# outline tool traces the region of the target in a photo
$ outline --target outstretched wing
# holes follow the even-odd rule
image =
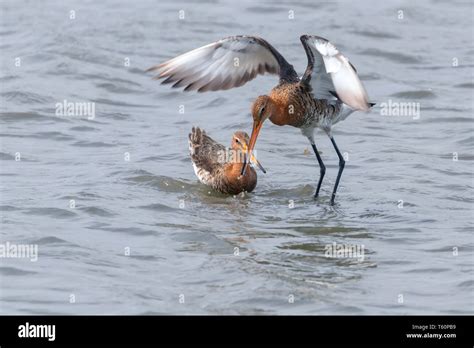
[[[195,90],[199,92],[222,90],[238,87],[253,79],[259,74],[269,73],[279,75],[281,80],[290,81],[298,81],[298,76],[293,68],[274,47],[261,38],[249,36],[235,36],[223,39],[183,54],[147,70],[159,72],[155,79],[166,78],[162,83],[174,83],[172,87],[185,87],[184,91]]]
[[[366,111],[370,109],[367,93],[357,74],[356,70],[346,57],[340,53],[336,47],[326,39],[317,36],[303,35],[300,39],[305,49],[308,59],[308,65],[300,83],[306,87],[312,89],[314,95],[316,99],[333,99],[335,94],[343,103],[354,109]]]

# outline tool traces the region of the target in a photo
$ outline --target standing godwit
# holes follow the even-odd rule
[[[230,149],[226,149],[225,146],[220,144],[208,136],[205,131],[194,127],[189,135],[189,149],[195,173],[199,180],[204,184],[210,186],[216,190],[226,194],[237,194],[243,192],[249,192],[253,191],[257,183],[257,175],[255,170],[251,168],[242,175],[241,170],[243,164],[248,150],[248,145],[249,137],[247,133],[240,131],[235,132],[233,135]],[[256,165],[265,173],[264,169],[254,156],[250,154],[250,161]]]
[[[279,84],[270,91],[269,95],[259,96],[252,105],[253,127],[248,150],[251,155],[261,128],[266,119],[279,126],[288,125],[300,128],[303,134],[310,142],[320,167],[320,175],[314,197],[318,197],[326,169],[314,141],[314,128],[320,128],[329,136],[339,159],[339,169],[331,198],[333,204],[345,162],[332,135],[331,129],[334,124],[346,118],[355,110],[368,111],[374,104],[369,103],[366,91],[360,80],[354,67],[345,56],[341,54],[335,46],[326,39],[316,36],[302,35],[300,39],[306,52],[308,63],[305,73],[300,79],[294,69],[277,50],[262,38],[249,36],[239,36],[229,37],[185,53],[166,62],[148,69],[160,73],[155,78],[166,78],[162,83],[174,83],[172,87],[184,87],[185,91],[196,90],[200,92],[222,90],[238,87],[255,78],[257,74],[271,73],[279,75]],[[247,161],[242,167],[242,173],[246,173]]]

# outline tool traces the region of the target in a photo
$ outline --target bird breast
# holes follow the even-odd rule
[[[270,98],[272,100],[273,108],[270,119],[271,122],[279,126],[288,125],[300,128],[300,127],[304,125],[307,115],[311,114],[311,109],[312,105],[311,100],[311,95],[303,91],[297,83],[281,84],[271,91]]]
[[[218,184],[220,186],[218,191],[224,192],[230,194],[237,194],[244,191],[249,192],[253,191],[257,184],[257,176],[256,172],[252,167],[248,167],[244,176],[241,176],[242,163],[234,163],[230,164],[227,164],[223,176]]]

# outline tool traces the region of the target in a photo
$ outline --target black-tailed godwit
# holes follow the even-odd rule
[[[232,139],[230,149],[228,149],[208,136],[205,131],[194,127],[189,135],[189,149],[195,173],[198,178],[202,183],[211,187],[216,190],[226,194],[238,194],[242,192],[250,192],[255,189],[257,182],[257,173],[251,166],[242,176],[241,169],[247,155],[249,137],[247,133],[240,131],[234,133]],[[250,154],[250,162],[256,165],[265,173],[264,169],[254,156]]]
[[[172,87],[184,87],[185,91],[196,90],[200,92],[222,90],[238,87],[253,79],[259,74],[269,73],[279,75],[279,84],[271,90],[268,95],[259,96],[252,105],[253,127],[248,150],[251,157],[261,127],[266,119],[279,126],[288,125],[300,128],[303,134],[310,142],[320,167],[320,174],[314,198],[318,197],[326,169],[314,141],[314,128],[320,128],[329,136],[339,159],[339,169],[331,198],[333,205],[345,161],[331,133],[332,125],[348,117],[355,110],[367,111],[375,104],[369,103],[367,93],[357,74],[356,70],[346,57],[328,40],[318,36],[302,35],[300,39],[306,52],[308,64],[305,72],[300,79],[294,69],[277,50],[262,38],[250,36],[237,36],[226,38],[188,52],[149,69],[159,73],[155,78],[166,78],[162,83],[174,83]],[[246,172],[247,162],[242,167],[242,173]]]

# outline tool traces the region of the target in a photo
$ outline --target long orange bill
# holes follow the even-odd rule
[[[251,162],[258,166],[258,167],[262,172],[266,174],[266,171],[259,161],[256,159],[254,155],[252,155],[251,158]]]
[[[252,154],[250,158],[250,162],[258,167],[262,172],[266,174],[266,171],[259,161],[256,158],[253,154]],[[243,159],[243,163],[246,163],[247,159],[248,147],[246,144],[242,144],[244,153],[243,151],[244,156]]]
[[[253,157],[252,152],[255,146],[256,141],[261,128],[263,124],[263,122],[254,122],[253,127],[252,133],[250,139],[248,149],[248,156],[246,156],[241,172],[241,175],[245,175],[245,172],[248,165],[249,160]]]

